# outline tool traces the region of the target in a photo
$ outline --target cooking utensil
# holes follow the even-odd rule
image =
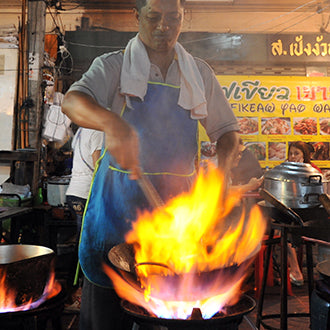
[[[265,189],[260,189],[259,193],[261,197],[271,204],[278,210],[286,216],[290,218],[294,223],[299,225],[302,226],[304,225],[303,221],[299,215],[297,213],[277,199],[275,196]]]
[[[264,173],[264,189],[269,192],[281,202],[290,208],[307,208],[319,206],[321,203],[318,196],[324,193],[323,189],[322,176],[318,171],[309,164],[293,162],[283,162],[283,163]]]
[[[54,270],[54,262],[55,254],[53,250],[42,246],[11,244],[9,245],[0,245],[0,277],[4,276],[5,278],[4,286],[16,293],[16,304],[19,305],[26,303],[30,300],[35,301],[39,299],[43,293],[46,285],[49,279],[50,275]]]
[[[141,263],[136,265],[133,245],[122,243],[113,247],[108,253],[108,257],[118,274],[133,287],[142,292],[141,286],[141,282],[148,282],[151,288],[167,288],[167,290],[152,290],[151,295],[161,299],[173,299],[174,295],[176,300],[194,300],[197,296],[201,299],[206,297],[201,297],[201,292],[206,294],[212,290],[217,282],[221,278],[219,286],[220,291],[232,282],[233,278],[238,270],[241,274],[246,271],[249,266],[253,261],[256,254],[259,248],[255,251],[240,264],[203,272],[195,273],[176,274],[170,269],[165,276],[163,270],[168,268],[165,264],[153,263],[160,271],[155,270],[149,278],[139,278],[136,272],[136,268],[141,267]],[[185,283],[193,283],[191,290],[182,297],[181,293],[178,289],[182,283],[184,278],[187,282]],[[152,265],[152,262],[147,262],[144,264]],[[153,285],[156,281],[158,285]]]
[[[137,180],[138,183],[143,192],[151,206],[155,208],[158,208],[164,205],[164,203],[162,199],[153,185],[149,179],[146,175],[142,175],[140,179]]]

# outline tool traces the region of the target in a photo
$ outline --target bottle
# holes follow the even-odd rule
[[[42,188],[40,188],[42,187],[38,188],[37,192],[34,198],[33,205],[36,206],[41,205],[43,202],[43,197]]]

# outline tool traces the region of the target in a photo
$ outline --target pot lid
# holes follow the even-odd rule
[[[323,179],[322,178],[322,174],[318,171],[310,164],[306,163],[292,162],[284,162],[279,165],[266,172],[264,176],[266,180],[269,179],[283,181],[300,181],[304,182],[312,176],[314,176],[318,178],[316,181],[320,182],[319,178]]]

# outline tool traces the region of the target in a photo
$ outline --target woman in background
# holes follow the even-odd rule
[[[309,164],[321,173],[323,172],[316,165],[311,162],[311,154],[314,150],[313,146],[304,142],[300,141],[295,141],[297,142],[293,142],[289,145],[288,154],[288,161],[291,162],[309,163]]]
[[[245,147],[242,139],[240,137],[239,142],[238,151],[235,159],[233,163],[233,167],[231,173],[232,186],[237,188],[233,189],[240,189],[243,193],[251,191],[256,191],[260,187],[263,182],[263,171],[260,165],[258,160],[255,156],[249,149]]]

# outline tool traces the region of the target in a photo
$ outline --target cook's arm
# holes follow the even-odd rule
[[[71,91],[66,94],[62,103],[62,111],[75,123],[80,126],[105,132],[106,139],[105,143],[108,150],[116,160],[119,165],[124,169],[131,171],[131,178],[136,179],[140,177],[139,158],[139,143],[138,136],[134,128],[119,116],[113,112],[109,111],[100,105],[90,96],[84,93],[76,91]]]
[[[234,131],[230,131],[221,136],[217,141],[217,144],[216,151],[217,149],[218,167],[224,172],[225,178],[229,177],[233,162],[236,156],[238,148],[239,142],[239,136],[238,132]]]

